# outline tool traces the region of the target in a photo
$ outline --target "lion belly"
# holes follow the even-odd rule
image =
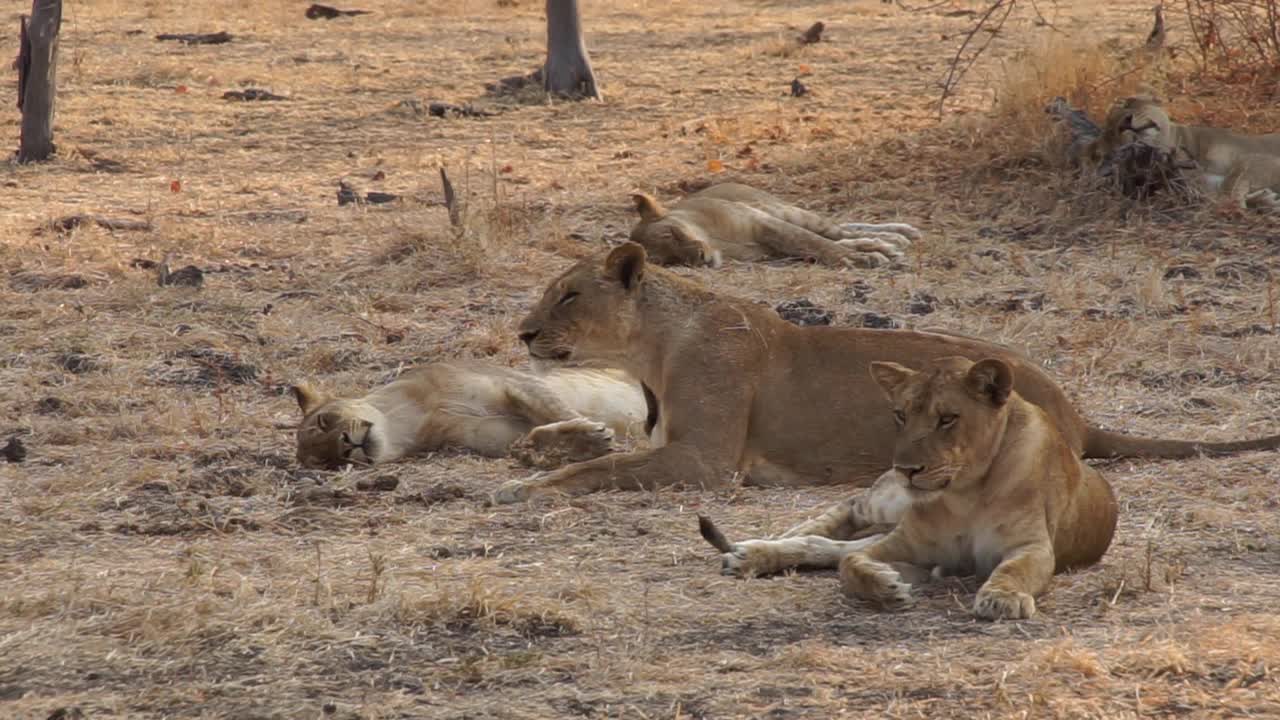
[[[647,412],[644,397],[639,385],[620,372],[610,371],[565,369],[551,371],[540,379],[571,409],[583,416],[607,424],[619,437],[644,438],[644,424]]]

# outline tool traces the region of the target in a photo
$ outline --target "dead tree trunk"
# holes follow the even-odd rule
[[[583,39],[580,17],[577,0],[546,0],[547,29],[547,56],[543,71],[544,87],[548,92],[569,97],[602,99]]]
[[[20,18],[20,42],[19,55],[16,64],[18,72],[18,106],[22,113],[20,145],[17,158],[21,163],[45,161],[54,153],[53,130],[56,81],[56,55],[62,12],[62,0],[34,0],[29,24],[25,16]]]

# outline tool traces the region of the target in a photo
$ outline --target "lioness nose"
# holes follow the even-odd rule
[[[526,344],[526,346],[530,345],[539,334],[539,331],[535,330],[528,331],[521,331],[518,336],[521,341]]]
[[[904,475],[909,479],[910,479],[925,468],[921,465],[909,465],[895,464],[894,469]]]

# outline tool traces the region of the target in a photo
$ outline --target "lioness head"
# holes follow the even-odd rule
[[[1173,150],[1175,141],[1172,120],[1156,98],[1143,95],[1128,97],[1109,112],[1103,129],[1104,137],[1109,139],[1113,147],[1132,142],[1137,142],[1166,150]]]
[[[333,398],[303,383],[291,388],[304,416],[297,429],[297,458],[300,465],[311,468],[336,468],[347,464],[370,465],[376,463],[383,446],[380,429],[382,417],[378,411],[357,400]]]
[[[655,198],[643,193],[634,193],[632,198],[640,215],[640,221],[631,231],[630,240],[642,246],[647,252],[653,262],[664,265],[708,266],[719,267],[722,261],[720,253],[713,250],[698,227],[670,214]]]
[[[981,479],[989,468],[1003,435],[1013,380],[1012,368],[999,359],[985,359],[976,363],[960,356],[937,359],[919,372],[891,362],[872,362],[870,368],[871,374],[890,401],[899,431],[895,439],[893,465],[915,490],[930,491],[963,487]]]
[[[635,322],[635,310],[646,275],[646,253],[644,248],[634,243],[626,243],[601,256],[580,261],[553,281],[519,327],[518,333],[535,361],[569,362],[596,361],[623,366],[627,357],[628,338]]]

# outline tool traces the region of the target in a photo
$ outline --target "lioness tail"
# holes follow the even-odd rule
[[[1185,458],[1200,455],[1217,455],[1259,450],[1280,449],[1280,434],[1257,439],[1226,442],[1203,442],[1146,438],[1089,427],[1085,440],[1083,457],[1088,458],[1137,457],[1158,458]]]

